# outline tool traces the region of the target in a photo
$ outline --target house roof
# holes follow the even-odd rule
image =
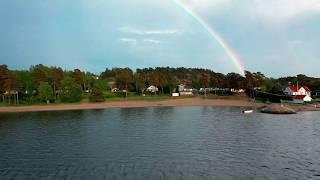
[[[294,92],[298,92],[299,89],[303,88],[307,91],[310,92],[310,89],[306,86],[301,86],[298,90],[298,87],[293,85],[287,87],[289,88],[289,89]]]
[[[294,92],[298,92],[298,87],[293,85],[287,87],[289,88],[289,89]]]
[[[305,86],[303,86],[301,87],[305,89],[305,90],[310,92],[310,91],[309,87]]]
[[[302,100],[307,96],[305,95],[298,95],[293,98],[296,99]]]

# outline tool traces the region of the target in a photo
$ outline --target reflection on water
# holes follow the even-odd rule
[[[80,179],[221,179],[320,179],[320,124],[318,112],[306,112],[288,116],[280,116],[255,113],[251,115],[242,115],[240,108],[194,107],[163,107],[161,108],[142,108],[52,112],[8,114],[0,114],[0,179],[39,178],[45,177],[51,179],[63,178]]]

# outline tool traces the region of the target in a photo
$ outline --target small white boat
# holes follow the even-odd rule
[[[254,112],[251,108],[250,110],[243,110],[242,112],[245,114],[250,114]]]

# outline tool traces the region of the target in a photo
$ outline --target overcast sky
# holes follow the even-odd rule
[[[67,69],[79,68],[97,73],[102,71],[107,67],[127,67],[136,68],[143,67],[168,66],[203,67],[224,73],[238,70],[221,47],[197,22],[171,0],[0,0],[0,64],[6,64],[12,69],[25,69],[32,65],[42,63],[42,64],[60,66]],[[314,76],[320,76],[320,0],[188,0],[194,11],[222,36],[241,58],[242,63],[247,70],[254,71],[262,71],[267,75],[275,77],[302,73]]]

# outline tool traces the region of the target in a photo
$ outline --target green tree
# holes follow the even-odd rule
[[[104,92],[99,89],[95,88],[90,92],[89,101],[92,102],[103,102],[105,101],[105,97],[103,93]]]
[[[160,80],[161,82],[160,78],[161,80],[161,76],[160,72],[156,71],[152,71],[154,72],[150,75],[150,81],[151,85],[153,85],[157,87],[160,85]]]
[[[137,69],[137,71],[135,75],[135,81],[136,87],[136,91],[141,93],[142,94],[143,94],[146,88],[146,74],[142,71],[144,70]]]
[[[98,77],[92,73],[88,72],[87,72],[85,73],[84,74],[84,90],[90,92],[92,89],[94,85],[95,81],[95,79]]]
[[[256,87],[262,88],[264,85],[265,87],[266,79],[265,75],[260,72],[256,72],[256,73],[251,74],[253,75],[253,86]]]
[[[275,83],[270,87],[269,92],[275,94],[281,94],[282,96],[283,92],[281,85],[279,83]]]
[[[201,74],[199,78],[199,82],[202,88],[204,88],[205,98],[207,95],[206,88],[208,88],[210,79],[208,76],[209,75],[203,74]]]
[[[95,80],[93,89],[92,90],[90,93],[90,94],[89,98],[90,102],[104,102],[105,100],[104,94],[103,93],[107,88],[106,82],[103,80],[98,79],[96,80]]]
[[[214,75],[216,82],[216,86],[219,88],[224,88],[226,83],[226,78],[224,74],[218,73],[214,73]]]
[[[38,96],[40,100],[46,102],[48,105],[50,101],[52,98],[53,100],[54,95],[53,94],[53,90],[51,86],[50,86],[48,82],[40,82],[38,89]]]
[[[164,94],[164,87],[167,86],[168,82],[167,83],[168,79],[168,73],[165,68],[163,68],[157,67],[155,70],[156,75],[158,75],[158,85],[161,90],[161,94]]]
[[[60,83],[64,76],[63,70],[61,68],[53,67],[51,70],[50,75],[51,81],[52,79],[52,84],[54,92],[54,97],[56,101],[57,98],[57,90],[61,89],[60,88]]]
[[[21,91],[21,86],[22,86],[20,82],[17,79],[16,75],[14,73],[10,72],[11,85],[10,88],[9,94],[12,95],[13,95],[13,100],[15,104],[19,104],[19,94]]]
[[[10,88],[11,81],[10,78],[10,73],[7,67],[7,65],[0,65],[0,93],[2,94],[9,90]]]
[[[125,68],[123,69],[119,69],[118,80],[119,83],[121,87],[123,87],[126,91],[126,97],[127,97],[129,89],[129,86],[133,79],[133,71],[129,68]]]
[[[316,81],[310,86],[310,87],[312,91],[320,92],[318,91],[320,91],[320,80]]]
[[[61,87],[60,98],[62,102],[80,102],[82,98],[82,89],[80,85],[76,83],[74,79],[70,77],[66,76],[65,76],[63,80],[61,82]]]
[[[100,91],[104,91],[108,88],[107,87],[106,81],[105,81],[101,79],[97,79],[94,81],[93,88],[98,89],[102,90]]]
[[[32,74],[34,81],[34,86],[37,87],[40,85],[40,82],[48,82],[48,77],[46,73],[47,71],[48,73],[48,68],[45,66],[41,64],[35,66],[31,66],[30,70],[32,73]]]
[[[252,73],[248,71],[245,71],[245,83],[246,93],[248,97],[253,98],[254,96],[254,77]]]
[[[167,84],[166,84],[169,89],[170,96],[172,93],[174,88],[178,86],[178,85],[175,78],[174,77],[173,73],[172,73],[171,69],[167,68],[166,71],[166,80]]]
[[[71,77],[75,79],[73,80],[78,84],[79,84],[82,89],[84,89],[84,73],[80,72],[82,71],[78,69],[76,69],[71,73]]]
[[[245,88],[244,87],[245,82],[245,78],[240,75],[241,74],[233,73],[228,73],[226,77],[226,81],[227,85],[228,88],[241,89]]]
[[[33,84],[34,80],[31,72],[29,71],[12,71],[12,72],[15,76],[17,80],[21,85],[21,89],[22,93],[26,94],[27,95],[32,95],[33,90],[35,90],[33,86]]]
[[[11,103],[11,99],[13,96],[13,103],[15,104],[19,104],[19,92],[21,92],[21,85],[19,81],[17,80],[16,76],[13,72],[9,71],[6,65],[0,65],[0,94],[2,94],[2,99],[3,103],[6,103],[6,100],[10,105]]]

